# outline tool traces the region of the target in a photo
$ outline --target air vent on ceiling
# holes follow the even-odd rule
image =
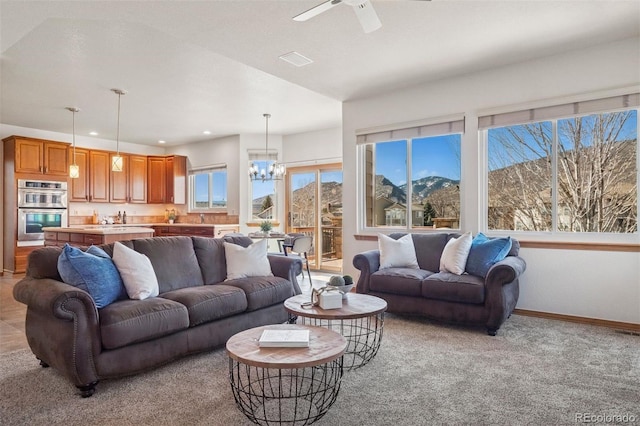
[[[294,51],[293,51],[280,56],[279,58],[295,66],[300,67],[307,65],[313,62],[312,60]]]

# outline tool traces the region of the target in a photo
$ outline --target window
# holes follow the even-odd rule
[[[251,180],[251,189],[250,193],[251,205],[251,221],[258,222],[265,220],[276,220],[276,181],[270,180],[261,181],[259,178],[255,180]],[[259,167],[261,169],[269,170],[269,167],[273,164],[274,160],[270,160],[266,161],[258,161]]]
[[[413,126],[373,132],[364,131],[357,137],[364,163],[364,225],[371,228],[394,227],[408,229],[441,228],[460,228],[460,204],[461,134],[464,129],[464,119],[456,118],[452,120],[437,121]]]
[[[479,118],[479,126],[486,133],[487,147],[487,229],[559,233],[637,233],[638,189],[637,174],[638,126],[638,110],[627,106],[638,106],[639,95],[627,95],[612,98],[484,117]],[[491,126],[498,121],[507,125]]]
[[[218,211],[227,209],[227,172],[226,165],[221,165],[191,170],[189,173],[189,211]]]

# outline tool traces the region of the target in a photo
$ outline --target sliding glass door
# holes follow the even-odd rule
[[[341,164],[329,164],[331,165],[311,166],[294,168],[290,167],[287,171],[287,186],[286,213],[287,221],[286,232],[291,233],[302,233],[313,236],[314,242],[312,251],[309,255],[310,268],[318,270],[324,270],[340,272],[342,268],[342,173]]]

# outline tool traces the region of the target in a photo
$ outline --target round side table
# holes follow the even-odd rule
[[[350,292],[346,294],[341,308],[324,310],[318,306],[302,308],[302,304],[310,301],[310,295],[297,295],[287,299],[284,303],[285,309],[289,312],[292,322],[296,321],[301,324],[320,326],[338,332],[348,340],[348,346],[344,356],[344,369],[351,370],[364,366],[376,355],[381,343],[384,325],[384,313],[388,307],[386,301],[378,297]]]
[[[236,404],[242,413],[255,424],[264,425],[308,425],[323,417],[336,400],[340,387],[340,382],[343,375],[343,355],[347,346],[347,340],[340,334],[325,328],[300,325],[281,324],[258,327],[238,333],[229,339],[226,346],[229,357],[229,377]],[[309,329],[310,335],[308,347],[285,347],[271,348],[260,347],[258,341],[264,329]]]

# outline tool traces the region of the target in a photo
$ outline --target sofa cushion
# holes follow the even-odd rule
[[[227,273],[227,280],[231,280],[250,277],[272,276],[271,266],[267,257],[268,243],[267,239],[262,239],[247,247],[243,247],[232,243],[224,242]]]
[[[203,279],[193,246],[192,238],[184,236],[176,237],[158,237],[133,240],[135,250],[146,255],[150,260],[158,280],[160,294],[161,293],[186,287],[199,285],[203,285]]]
[[[466,271],[470,274],[485,277],[492,265],[504,259],[511,249],[512,242],[510,237],[502,238],[495,238],[491,239],[487,237],[482,233],[478,233],[473,240],[471,246],[466,265]]]
[[[395,239],[383,234],[378,234],[378,240],[380,255],[380,269],[383,269],[396,267],[418,269],[419,267],[417,262],[415,249],[411,235],[406,235],[397,239]]]
[[[420,269],[431,271],[439,271],[440,259],[441,254],[448,240],[450,234],[444,233],[430,233],[426,234],[414,233],[412,236],[416,256]],[[394,233],[389,236],[395,239],[402,237],[406,233]]]
[[[227,281],[224,282],[224,285],[233,286],[242,289],[245,293],[248,305],[247,311],[253,311],[265,307],[284,302],[288,298],[294,295],[294,291],[292,283],[286,279],[274,276],[267,277],[250,277]]]
[[[188,328],[189,324],[189,315],[186,307],[178,302],[158,297],[141,300],[124,300],[116,302],[100,310],[100,326],[103,348],[108,349],[114,349],[134,343],[155,339]]]
[[[125,246],[119,242],[115,242],[113,252],[113,260],[123,281],[129,298],[140,300],[157,296],[159,292],[158,281],[150,261],[147,256]]]
[[[433,274],[433,272],[420,269],[404,268],[388,268],[376,272],[370,276],[370,288],[372,291],[419,297],[421,296],[421,281]]]
[[[123,281],[111,258],[100,248],[92,246],[85,252],[66,243],[58,258],[58,269],[62,280],[66,283],[79,288],[89,293],[93,299],[97,308],[102,308],[121,298],[125,297]]]
[[[230,316],[243,312],[247,309],[247,302],[245,294],[240,288],[224,285],[210,285],[185,288],[168,292],[161,295],[161,297],[178,302],[187,308],[189,316],[189,322],[192,327],[203,323]]]
[[[467,274],[459,275],[447,272],[441,272],[430,276],[421,282],[421,295],[426,298],[442,300],[460,303],[479,304],[483,304],[485,299],[485,293],[484,280],[479,277]]]
[[[199,264],[203,279],[204,284],[212,284],[219,283],[225,280],[227,274],[224,244],[224,240],[219,238],[196,237],[194,236],[192,240],[197,260]]]

